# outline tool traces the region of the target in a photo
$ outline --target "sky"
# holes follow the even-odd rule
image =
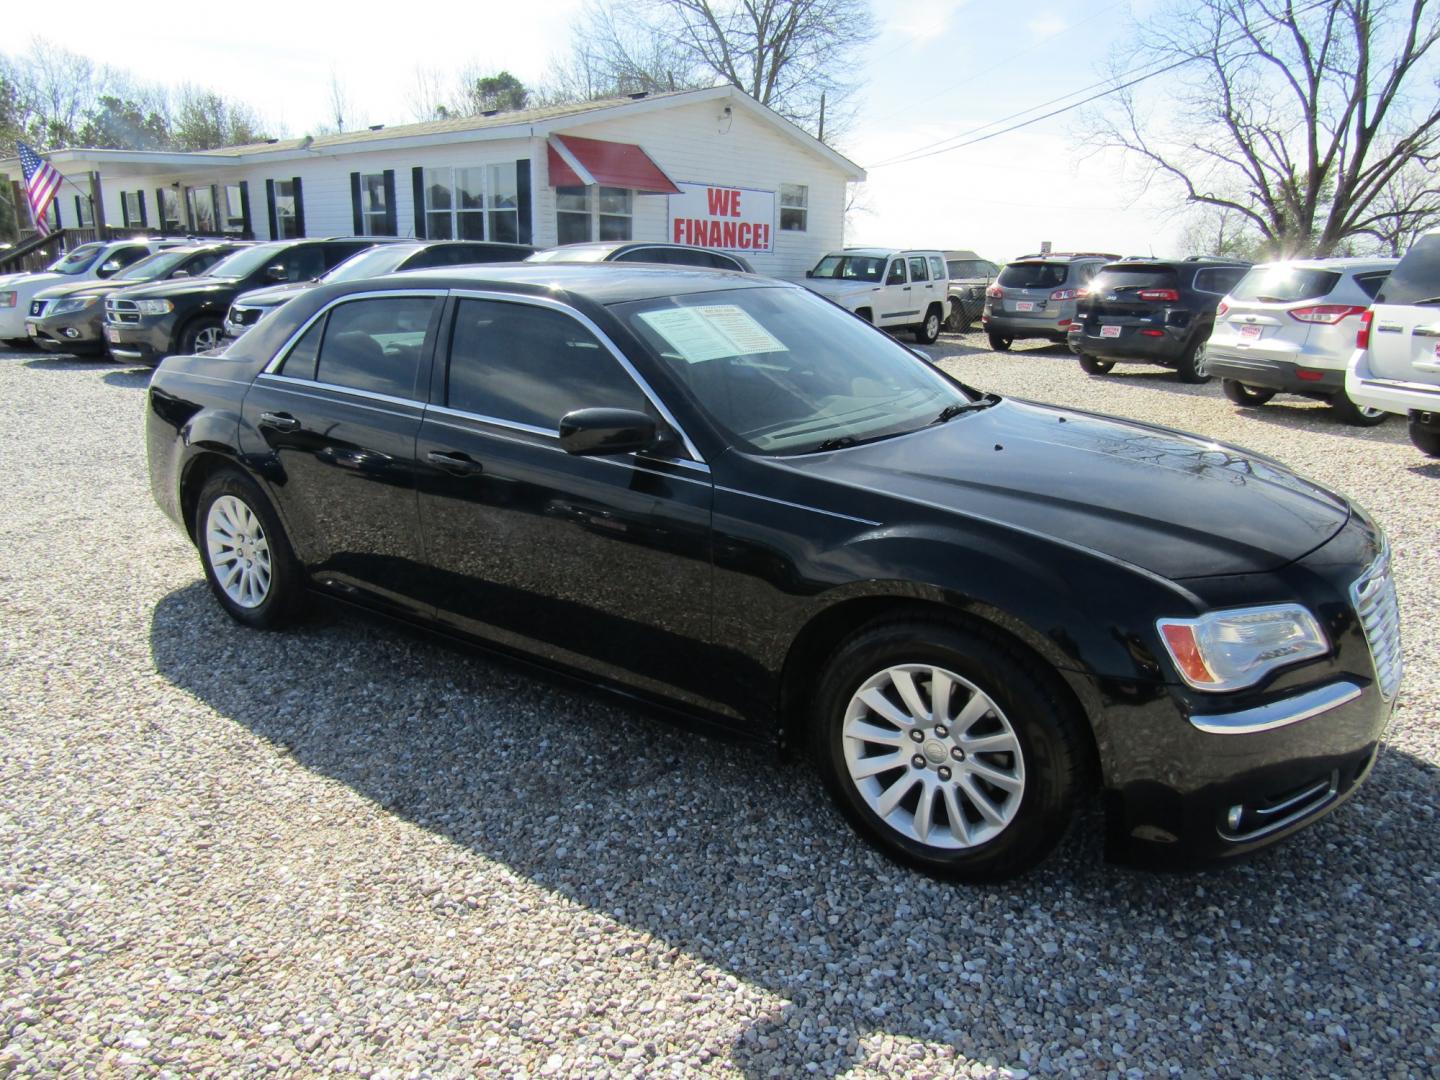
[[[870,175],[847,227],[847,243],[974,249],[997,262],[1035,249],[1048,240],[1056,249],[1175,254],[1181,223],[1170,192],[1143,193],[1117,156],[1086,145],[1078,113],[1068,113],[982,143],[906,164],[882,165],[892,158],[995,121],[1097,82],[1111,53],[1124,54],[1134,15],[1143,17],[1157,0],[1028,0],[871,0],[880,34],[864,52],[859,112],[837,147]],[[148,81],[197,83],[250,103],[276,133],[300,134],[327,120],[333,77],[345,90],[356,124],[411,122],[418,70],[507,69],[527,83],[539,83],[568,44],[568,27],[584,0],[534,0],[527,4],[430,0],[407,19],[371,1],[345,7],[291,0],[281,20],[146,20],[142,50],[132,34],[116,35],[114,5],[107,0],[73,0],[52,38],[60,45]]]

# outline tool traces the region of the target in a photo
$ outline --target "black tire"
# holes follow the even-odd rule
[[[932,305],[927,311],[923,322],[911,328],[917,343],[925,345],[933,344],[939,337],[942,324],[942,316],[940,306]]]
[[[964,333],[969,329],[972,319],[967,315],[964,303],[958,299],[952,299],[950,305],[950,312],[946,322],[946,329],[952,333]]]
[[[207,317],[195,320],[186,327],[181,339],[180,355],[193,355],[203,351],[212,351],[222,346],[224,342],[223,333],[223,325],[220,319]]]
[[[24,351],[34,349],[35,347],[32,341],[27,337],[18,339],[4,339],[1,344],[10,349],[18,351]]]
[[[1330,406],[1336,418],[1349,425],[1364,428],[1373,427],[1385,422],[1391,414],[1381,410],[1359,406],[1342,390],[1330,400]]]
[[[1235,404],[1248,407],[1257,407],[1262,406],[1271,400],[1278,392],[1274,389],[1263,387],[1253,387],[1234,379],[1226,378],[1222,380],[1222,391],[1227,398]]]
[[[302,572],[280,522],[270,502],[254,482],[238,470],[227,468],[212,475],[205,483],[195,506],[194,535],[207,582],[222,608],[239,623],[257,629],[275,629],[292,621],[299,612],[304,594]],[[227,591],[219,576],[243,559],[226,559],[216,551],[241,553],[239,548],[220,545],[213,552],[208,533],[211,508],[222,499],[237,500],[258,519],[261,538],[269,555],[269,579],[263,595],[257,603],[241,603]],[[252,547],[244,552],[255,563],[263,562],[263,557]]]
[[[987,337],[991,348],[996,351],[1009,351],[1013,343],[1013,338],[1008,335],[999,334],[989,330]]]
[[[1001,636],[984,629],[967,630],[941,622],[916,620],[880,625],[856,635],[833,653],[822,673],[811,729],[818,768],[833,799],[860,834],[889,857],[933,876],[976,883],[1002,880],[1024,872],[1045,857],[1063,837],[1086,779],[1090,757],[1079,711],[1067,701],[1054,673]],[[956,753],[963,732],[929,724],[915,743],[909,728],[892,752],[879,745],[877,756],[899,755],[901,765],[859,782],[852,775],[846,747],[857,762],[872,760],[858,751],[865,739],[846,736],[847,711],[854,707],[867,724],[883,715],[855,702],[865,683],[883,679],[900,664],[942,669],[970,685],[955,685],[946,715],[955,715],[977,691],[994,707],[965,729],[1007,738],[1019,751]],[[908,814],[910,835],[891,823],[869,804],[881,787],[880,801],[903,784],[904,796],[890,814],[903,822]],[[978,767],[1019,773],[1019,792],[987,783],[968,771]],[[961,783],[981,786],[1003,823],[987,823]],[[921,842],[917,823],[924,790],[935,791],[926,830],[937,843]],[[950,830],[951,805],[942,787],[952,788],[953,804],[959,808],[969,846]],[[933,708],[929,675],[913,683],[927,708]],[[882,722],[861,730],[901,734],[901,725]],[[886,700],[897,702],[892,683]]]
[[[1103,375],[1109,373],[1114,367],[1114,361],[1102,360],[1084,353],[1077,354],[1080,368],[1089,375]]]
[[[1423,426],[1413,419],[1409,424],[1409,437],[1415,447],[1429,457],[1440,457],[1440,431],[1435,428]]]
[[[1190,345],[1177,363],[1176,371],[1180,382],[1195,385],[1204,384],[1211,380],[1205,365],[1205,341],[1197,341]]]

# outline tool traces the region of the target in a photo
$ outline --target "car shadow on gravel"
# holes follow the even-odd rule
[[[1020,881],[983,889],[944,884],[896,867],[863,845],[830,807],[812,770],[763,748],[706,738],[620,702],[564,687],[388,623],[324,607],[296,630],[265,635],[233,625],[199,582],[166,595],[153,610],[149,644],[158,674],[315,774],[341,782],[369,801],[565,897],[788,1002],[753,1022],[730,1048],[733,1064],[749,1076],[835,1075],[884,1051],[903,1060],[905,1039],[950,1046],[967,1058],[1033,1069],[1092,1072],[1214,1060],[1220,1074],[1287,1071],[1286,1059],[1316,1074],[1408,1060],[1422,1068],[1434,1045],[1427,1018],[1369,1005],[1423,1000],[1434,971],[1440,894],[1433,879],[1440,852],[1433,766],[1390,749],[1353,803],[1285,843],[1246,861],[1198,873],[1158,874],[1104,865],[1093,812],[1052,860]],[[418,871],[413,899],[462,922],[470,912],[461,895],[422,898]]]

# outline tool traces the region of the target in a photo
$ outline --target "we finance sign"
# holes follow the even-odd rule
[[[682,193],[669,195],[670,240],[675,243],[736,252],[769,252],[773,250],[773,233],[775,225],[775,192],[691,183],[676,183]]]

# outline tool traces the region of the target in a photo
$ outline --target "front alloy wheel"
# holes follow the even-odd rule
[[[231,601],[243,608],[252,609],[263,603],[269,593],[272,570],[270,547],[263,526],[254,511],[235,495],[223,495],[211,503],[207,516],[205,540],[209,563],[221,588]]]
[[[918,343],[927,345],[935,342],[940,335],[942,320],[938,307],[932,307],[927,313],[925,321],[913,330]]]

